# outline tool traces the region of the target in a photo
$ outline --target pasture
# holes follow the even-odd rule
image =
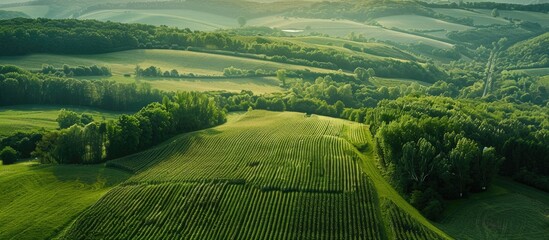
[[[375,19],[378,23],[387,28],[396,28],[405,30],[410,31],[417,31],[426,32],[425,34],[433,35],[437,37],[446,38],[446,33],[452,31],[461,31],[465,30],[472,29],[472,27],[467,26],[448,22],[428,17],[415,15],[392,15],[394,16],[389,16]]]
[[[172,27],[185,28],[189,28],[193,30],[210,31],[222,28],[227,28],[238,27],[237,18],[231,18],[215,14],[191,10],[177,9],[179,10],[164,10],[156,9],[147,10],[125,9],[115,9],[113,10],[105,10],[97,11],[85,14],[79,17],[79,19],[93,19],[103,21],[111,21],[127,23],[139,23],[159,26],[160,25],[164,25]]]
[[[46,16],[50,10],[50,7],[45,5],[33,5],[29,6],[23,6],[4,8],[0,8],[1,10],[22,12],[26,14],[32,18],[35,18],[46,17]]]
[[[4,166],[0,165],[0,224],[0,239],[51,239],[63,229],[81,212],[93,204],[113,187],[127,178],[129,174],[118,170],[98,165],[41,165],[35,162],[23,162],[12,165]]]
[[[114,189],[76,219],[74,223],[61,235],[61,239],[69,239],[90,237],[113,238],[152,237],[198,239],[297,239],[351,238],[382,239],[387,237],[377,194],[379,180],[371,180],[369,175],[361,167],[363,161],[374,161],[363,157],[356,147],[372,143],[367,126],[338,119],[287,112],[281,113],[261,111],[251,111],[222,126],[179,136],[145,152],[108,162],[108,166],[136,173],[126,181]],[[420,227],[422,231],[413,239],[420,239],[421,234],[440,237],[427,227]],[[410,217],[410,222],[423,226],[414,217]],[[122,223],[116,219],[126,219]]]
[[[210,75],[219,76],[223,75],[223,69],[232,66],[237,68],[250,70],[262,69],[275,71],[279,69],[299,70],[308,69],[314,72],[326,73],[335,71],[304,66],[280,63],[262,60],[215,54],[176,50],[170,50],[148,49],[146,50],[132,50],[102,54],[86,55],[67,55],[35,54],[23,56],[5,57],[0,57],[0,64],[14,64],[25,69],[36,70],[41,69],[43,64],[49,64],[59,68],[64,64],[75,66],[81,65],[88,66],[94,65],[110,67],[113,74],[120,75],[127,73],[133,73],[137,64],[143,68],[154,66],[161,68],[163,71],[167,70],[176,69],[180,74],[185,73],[191,73],[201,75]]]
[[[285,90],[279,86],[280,82],[274,77],[260,77],[224,78],[145,78],[137,79],[133,77],[124,77],[120,75],[116,75],[108,77],[78,77],[79,79],[96,80],[105,80],[114,81],[122,83],[133,83],[138,82],[150,84],[152,88],[168,92],[183,91],[216,91],[239,92],[242,90],[250,90],[256,94],[273,93],[283,91]]]
[[[369,81],[373,84],[378,87],[384,86],[389,87],[401,86],[402,85],[408,86],[414,83],[424,86],[430,86],[431,84],[425,82],[417,81],[419,80],[405,79],[387,78],[377,77],[373,77],[375,78],[370,78]]]
[[[505,179],[497,179],[493,187],[486,192],[476,194],[467,199],[451,201],[443,219],[437,226],[457,239],[547,239],[547,226],[549,226],[549,197],[546,193],[518,183]]]
[[[500,18],[507,18],[518,19],[531,22],[538,23],[543,27],[549,27],[549,14],[545,13],[537,12],[521,11],[517,11],[501,10],[499,11],[500,15]],[[489,15],[491,14],[491,10],[483,9],[478,9],[476,11]]]
[[[493,17],[489,14],[485,14],[484,12],[471,10],[456,9],[434,8],[433,10],[438,13],[446,15],[457,18],[469,18],[473,19],[474,25],[481,26],[491,25],[495,24],[504,25],[509,24],[509,21],[502,18],[501,17],[497,18]]]
[[[26,132],[35,131],[41,129],[52,130],[58,128],[58,125],[56,121],[60,110],[64,108],[73,111],[80,113],[86,113],[92,115],[95,120],[99,120],[104,119],[108,120],[117,118],[120,113],[118,112],[112,112],[79,107],[63,106],[26,105],[19,105],[15,106],[8,106],[0,107],[0,137],[10,135],[18,131]]]
[[[420,36],[400,32],[382,28],[382,27],[368,25],[348,20],[322,19],[296,18],[290,18],[279,16],[271,16],[254,19],[248,21],[248,26],[264,26],[281,29],[282,30],[303,30],[295,34],[296,36],[312,33],[320,33],[327,34],[333,37],[345,37],[352,33],[356,35],[362,35],[364,38],[369,39],[373,38],[378,40],[387,41],[391,41],[408,44],[420,41],[433,47],[446,49],[451,47],[454,45],[448,43]]]

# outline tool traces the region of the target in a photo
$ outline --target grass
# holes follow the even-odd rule
[[[497,179],[493,187],[486,192],[476,194],[467,199],[451,201],[445,214],[446,217],[437,226],[458,239],[547,239],[547,227],[549,224],[549,195],[533,188],[501,178]]]
[[[46,16],[50,10],[50,7],[45,5],[34,5],[30,6],[24,6],[14,7],[4,8],[0,8],[1,10],[22,12],[33,18],[35,18],[46,17]]]
[[[372,175],[369,168],[360,168],[365,162],[373,162],[371,155],[363,156],[355,147],[371,143],[371,136],[366,125],[347,121],[313,115],[308,117],[304,113],[254,111],[231,117],[229,123],[214,128],[178,136],[151,150],[109,162],[107,165],[137,173],[110,192],[80,216],[62,233],[61,239],[90,238],[132,238],[138,236],[146,238],[228,239],[304,239],[337,238],[382,239],[388,236],[381,214],[378,196],[391,199],[399,207],[406,202],[397,195],[379,173]],[[417,221],[417,213],[413,213],[408,221],[423,226],[423,222]],[[429,225],[426,229],[436,236],[435,227]]]
[[[164,25],[172,27],[185,28],[189,28],[193,30],[209,31],[222,28],[237,27],[238,25],[236,18],[231,18],[209,13],[191,10],[185,10],[181,9],[177,10],[162,10],[154,9],[146,10],[124,9],[117,9],[115,10],[103,10],[89,13],[78,17],[81,19],[93,19],[103,21],[111,21],[127,23],[138,23],[154,25]]]
[[[453,45],[448,43],[424,37],[419,36],[386,29],[376,26],[372,26],[348,20],[313,19],[303,18],[285,18],[281,16],[268,16],[270,17],[259,18],[248,21],[248,26],[265,26],[277,28],[283,30],[303,30],[303,33],[296,33],[299,35],[308,34],[314,32],[326,34],[335,37],[344,37],[353,32],[357,35],[362,34],[366,39],[374,38],[379,40],[390,41],[408,44],[420,41],[428,45],[438,48],[450,49]]]
[[[128,174],[117,170],[98,165],[75,166],[63,165],[42,165],[32,162],[22,162],[12,165],[0,166],[0,215],[0,239],[50,239],[67,225],[81,212],[93,204],[114,186],[127,178]]]
[[[301,37],[271,38],[274,40],[280,40],[292,42],[298,44],[305,44],[305,46],[321,48],[329,48],[355,55],[360,55],[364,57],[372,59],[389,58],[401,60],[416,60],[415,57],[396,48],[387,44],[383,43],[367,42],[365,43],[352,41],[339,38],[312,36],[305,36]],[[354,47],[365,49],[367,53],[361,53],[344,48],[343,47],[344,44],[348,44]]]
[[[438,37],[447,38],[446,33],[453,31],[459,31],[471,29],[473,28],[468,26],[447,22],[429,17],[414,15],[394,15],[392,16],[383,17],[375,19],[378,23],[387,28],[397,28],[412,31],[416,30],[425,31],[430,31],[439,30],[441,31],[425,33]]]
[[[531,22],[538,23],[543,27],[549,27],[549,14],[545,13],[537,12],[522,11],[518,11],[500,10],[500,18],[505,18],[505,17],[509,18],[518,19]],[[475,11],[477,11],[483,13],[487,15],[490,15],[492,10],[484,9],[479,9]]]
[[[378,87],[384,86],[389,87],[394,87],[404,85],[408,86],[412,84],[412,83],[416,83],[421,85],[424,86],[430,86],[431,84],[423,82],[417,80],[407,79],[386,78],[379,77],[375,77],[369,80],[372,84],[373,84]]]
[[[509,21],[502,18],[497,18],[493,17],[489,14],[484,13],[479,11],[475,11],[459,9],[451,9],[437,8],[432,9],[438,13],[439,13],[453,17],[458,18],[469,18],[473,19],[474,25],[482,26],[495,24],[504,25],[509,24]]]
[[[79,77],[80,79],[101,80],[108,80],[123,83],[129,83],[140,82],[150,84],[152,88],[170,92],[171,91],[218,91],[239,92],[243,90],[250,90],[257,94],[271,93],[283,91],[284,89],[279,86],[280,82],[274,77],[261,77],[239,78],[183,78],[179,79],[169,78],[142,78],[137,80],[133,77],[124,77],[120,75],[115,75],[108,77]]]
[[[223,69],[232,66],[242,69],[259,69],[270,70],[287,69],[291,70],[302,69],[308,69],[314,72],[318,72],[325,73],[334,71],[324,69],[288,64],[279,63],[261,60],[215,54],[175,50],[132,50],[102,54],[88,55],[66,55],[36,54],[24,56],[10,57],[0,57],[0,64],[14,64],[26,69],[41,69],[42,65],[47,63],[56,67],[62,67],[62,64],[91,66],[95,64],[101,66],[107,66],[111,68],[113,74],[120,75],[127,73],[133,73],[136,65],[146,68],[152,65],[159,67],[164,71],[167,70],[175,69],[182,73],[192,73],[202,75],[212,75],[221,76],[223,73]]]
[[[8,136],[18,131],[26,132],[38,130],[43,128],[47,130],[52,130],[58,128],[57,119],[59,112],[62,108],[68,109],[80,113],[87,113],[92,115],[96,120],[107,119],[116,119],[120,113],[118,112],[112,112],[87,108],[64,106],[25,105],[0,107],[0,137],[4,136]]]

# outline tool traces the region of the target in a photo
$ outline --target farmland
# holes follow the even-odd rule
[[[473,28],[468,26],[452,23],[451,23],[436,19],[422,16],[412,15],[395,15],[375,19],[378,23],[387,28],[397,28],[405,30],[416,31],[423,31],[427,34],[442,38],[446,38],[445,34],[450,31],[459,31],[471,29]]]
[[[108,166],[138,173],[110,192],[95,205],[80,216],[64,233],[63,238],[69,239],[95,236],[100,228],[105,238],[122,238],[158,236],[169,238],[238,238],[266,239],[271,238],[360,238],[378,239],[386,237],[375,186],[360,166],[363,159],[355,149],[355,145],[362,146],[368,141],[366,126],[330,118],[293,113],[272,113],[261,111],[252,111],[234,121],[216,128],[183,135],[168,141],[163,145],[142,153],[109,162]],[[421,227],[426,233],[438,236],[426,227]],[[128,210],[123,202],[131,202],[133,207]],[[415,218],[409,218],[412,223],[419,224]],[[122,218],[127,219],[124,224],[117,221]]]
[[[0,107],[0,137],[9,135],[19,131],[27,132],[31,131],[35,131],[40,129],[51,130],[58,128],[56,120],[59,114],[59,111],[63,108],[80,113],[86,113],[92,115],[97,120],[108,119],[106,120],[117,118],[120,113],[79,107],[63,106],[26,105],[21,105],[17,106]]]
[[[93,204],[114,186],[127,178],[130,174],[101,166],[42,166],[35,162],[23,162],[13,165],[0,167],[0,218],[0,239],[50,239],[60,231],[82,211]]]
[[[509,21],[502,18],[496,18],[482,12],[472,10],[454,9],[450,9],[438,8],[432,10],[442,14],[458,18],[469,18],[473,19],[474,25],[482,26],[496,24],[502,25],[509,24]]]
[[[128,23],[139,23],[155,25],[163,25],[182,28],[189,28],[195,30],[210,31],[222,28],[235,27],[237,26],[236,18],[231,18],[209,13],[190,10],[144,10],[122,9],[118,9],[116,10],[105,10],[88,13],[79,17],[81,19],[93,19],[103,21],[114,21]]]
[[[16,63],[16,65],[26,69],[41,69],[43,64],[49,64],[59,68],[64,64],[75,66],[81,65],[86,66],[97,65],[110,67],[113,74],[121,75],[127,73],[133,73],[137,64],[142,67],[155,66],[165,70],[175,69],[182,73],[190,73],[202,75],[209,75],[222,76],[224,68],[233,66],[237,68],[251,70],[262,69],[275,71],[282,68],[291,70],[298,69],[308,69],[315,72],[327,73],[333,71],[324,69],[272,62],[268,61],[206,53],[174,50],[130,50],[112,53],[89,55],[64,55],[36,54],[24,56],[10,57],[0,57],[0,64],[11,64]]]

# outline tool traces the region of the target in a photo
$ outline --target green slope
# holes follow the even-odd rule
[[[123,238],[148,237],[178,239],[300,239],[309,238],[318,239],[335,238],[384,239],[404,235],[420,239],[425,236],[440,238],[439,231],[409,206],[383,179],[376,169],[363,168],[359,166],[375,161],[371,155],[364,156],[354,147],[372,143],[367,126],[342,120],[317,116],[307,116],[303,113],[252,111],[241,117],[232,117],[233,121],[218,127],[179,136],[149,151],[109,162],[110,166],[138,173],[114,189],[78,218],[62,235],[61,239],[90,238]],[[396,203],[395,212],[400,212],[407,221],[407,225],[397,224],[393,221],[382,220],[387,217],[380,210],[380,202],[387,200]],[[408,231],[413,224],[417,231]]]
[[[7,166],[0,166],[0,239],[48,239],[56,235],[82,211],[93,204],[114,186],[127,178],[129,174],[117,170],[98,165],[94,166],[40,165],[33,162],[26,162]]]

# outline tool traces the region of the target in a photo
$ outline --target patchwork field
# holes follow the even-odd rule
[[[411,239],[421,239],[428,235],[430,239],[442,238],[432,225],[424,226],[413,216],[395,205],[395,209],[408,219],[385,227],[382,218],[393,216],[380,213],[377,191],[380,181],[377,175],[371,178],[363,169],[363,161],[369,161],[355,147],[372,143],[367,126],[342,120],[316,116],[307,116],[303,113],[252,111],[229,123],[215,128],[179,136],[162,145],[142,153],[109,162],[109,166],[137,173],[114,189],[76,219],[62,235],[61,239],[90,238],[107,238],[158,237],[174,239],[269,239],[274,237],[284,239],[346,239],[353,238],[382,239],[390,235],[407,236]],[[384,189],[381,196],[392,203],[395,196],[389,197],[390,190]],[[126,207],[130,201],[132,208]]]
[[[70,110],[80,113],[87,113],[92,115],[96,120],[107,119],[116,119],[120,113],[116,112],[101,111],[92,109],[82,108],[78,108],[67,106],[54,106],[32,105],[17,105],[19,106],[0,107],[0,137],[9,135],[19,131],[27,132],[43,128],[47,130],[52,130],[58,128],[58,125],[56,121],[60,110],[64,108]]]
[[[518,11],[517,11],[500,10],[500,17],[503,18],[507,17],[508,18],[518,19],[526,21],[538,23],[543,27],[548,27],[549,25],[549,14],[545,13],[538,12]],[[476,10],[476,11],[489,15],[491,14],[491,10],[483,9]]]
[[[65,227],[81,212],[93,204],[113,187],[127,178],[129,174],[118,170],[98,165],[42,165],[32,162],[25,162],[7,166],[0,166],[0,224],[0,239],[50,239],[55,236]]]
[[[439,13],[457,18],[469,18],[473,19],[474,25],[481,25],[479,26],[487,25],[498,24],[502,25],[509,24],[509,21],[502,18],[501,17],[497,18],[493,17],[490,15],[479,11],[475,11],[458,9],[451,9],[437,8],[432,9]]]
[[[345,20],[316,19],[300,18],[287,18],[280,16],[271,16],[269,17],[259,18],[248,21],[248,25],[253,26],[266,26],[276,28],[283,30],[296,30],[295,34],[297,36],[314,32],[319,33],[327,34],[334,37],[344,37],[353,32],[357,35],[361,34],[368,39],[373,38],[385,41],[393,41],[401,43],[416,43],[420,41],[431,46],[439,48],[449,48],[453,45],[441,41],[405,33],[390,30],[375,26],[366,25],[361,23]],[[287,34],[292,34],[291,32]]]
[[[297,69],[308,69],[314,72],[318,72],[325,73],[334,71],[311,67],[279,63],[262,60],[251,59],[247,58],[195,52],[174,50],[129,50],[125,51],[111,53],[90,55],[64,55],[36,54],[23,56],[9,57],[0,57],[0,64],[9,65],[15,65],[27,69],[41,69],[43,64],[49,64],[59,68],[64,64],[75,66],[80,65],[89,66],[94,65],[103,66],[107,66],[112,69],[113,74],[121,75],[127,73],[133,73],[137,64],[144,68],[152,65],[165,70],[177,69],[179,73],[192,73],[202,75],[212,75],[221,76],[223,73],[223,69],[232,66],[242,69],[253,70],[260,69],[269,70],[288,69],[292,70]]]
[[[397,28],[405,30],[418,31],[423,31],[427,34],[432,35],[437,37],[446,38],[446,33],[452,31],[459,31],[471,29],[473,28],[468,26],[452,23],[451,23],[436,19],[422,16],[414,15],[394,15],[375,19],[378,23],[387,28]]]

